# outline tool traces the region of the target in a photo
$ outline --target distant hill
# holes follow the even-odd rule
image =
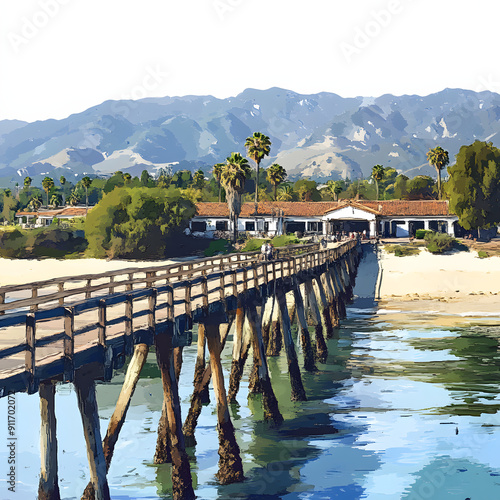
[[[173,170],[203,168],[207,173],[214,163],[222,161],[233,151],[244,153],[244,140],[255,131],[260,131],[270,136],[272,142],[271,157],[262,163],[263,168],[276,161],[284,166],[292,179],[306,176],[321,181],[348,177],[352,179],[369,176],[374,164],[395,168],[411,176],[419,174],[434,175],[434,170],[428,166],[425,156],[427,151],[438,144],[449,151],[452,162],[460,146],[478,139],[500,144],[500,95],[486,91],[478,93],[459,89],[449,89],[424,97],[416,95],[344,98],[332,93],[305,95],[278,88],[266,90],[248,89],[235,97],[220,99],[210,96],[195,96],[152,98],[135,101],[109,101],[61,120],[48,120],[29,123],[13,120],[0,121],[0,186],[11,186],[29,174],[37,185],[46,174],[57,179],[62,175],[74,181],[88,174],[108,174],[120,170],[136,175],[145,169],[152,173],[169,165]]]

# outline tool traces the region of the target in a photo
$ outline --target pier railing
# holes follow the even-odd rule
[[[336,248],[320,250],[318,244],[293,246],[278,249],[276,260],[263,261],[259,252],[224,255],[162,266],[125,269],[103,273],[60,278],[28,284],[1,287],[0,292],[6,300],[0,306],[4,315],[0,317],[0,398],[9,390],[36,392],[39,379],[59,377],[65,381],[72,381],[76,369],[92,361],[103,362],[110,377],[113,368],[118,368],[132,351],[135,343],[153,344],[155,333],[172,327],[175,345],[185,345],[190,342],[191,325],[210,310],[223,313],[235,309],[238,294],[314,268],[336,260],[356,245],[356,241],[349,241]],[[24,296],[15,296],[24,292]]]

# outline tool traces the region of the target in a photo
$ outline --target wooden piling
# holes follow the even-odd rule
[[[327,333],[326,325],[324,325],[321,319],[321,315],[315,293],[312,281],[305,281],[305,294],[308,299],[308,304],[311,315],[312,321],[315,327],[316,351],[316,358],[319,362],[324,363],[326,362],[328,351],[325,339],[324,333]]]
[[[203,393],[208,392],[208,388],[212,373],[210,363],[204,369],[199,378],[194,385],[194,390],[191,399],[190,408],[182,429],[184,435],[186,447],[191,447],[196,445],[196,440],[194,435],[199,416],[201,412],[203,403]],[[221,324],[219,327],[221,343],[221,349],[224,348],[230,329],[231,323],[227,324]],[[200,324],[199,326],[205,331],[204,325]]]
[[[219,437],[219,470],[216,476],[221,484],[227,484],[244,481],[243,469],[239,447],[236,441],[234,428],[230,418],[224,382],[220,356],[221,352],[221,345],[219,333],[219,329],[217,324],[206,324],[206,335],[207,343],[210,354],[210,361],[212,372],[212,376],[214,391],[217,403],[217,412],[218,424],[217,428]]]
[[[304,358],[304,369],[307,371],[316,371],[317,367],[315,366],[314,357],[305,311],[303,299],[297,282],[294,278],[293,287],[293,292],[295,300],[297,319],[301,334],[301,342]]]
[[[58,483],[57,441],[56,432],[55,399],[55,384],[51,381],[46,381],[39,384],[39,389],[41,420],[40,438],[41,468],[38,492],[38,500],[60,500],[60,493]]]
[[[77,395],[79,409],[81,415],[84,433],[87,449],[87,456],[89,464],[90,474],[90,480],[93,486],[95,494],[95,500],[110,500],[110,493],[106,475],[107,471],[106,462],[104,456],[101,437],[100,426],[96,396],[95,383],[93,379],[89,377],[88,373],[85,373],[80,370],[75,373],[75,379],[74,383]]]
[[[248,321],[245,317],[244,310],[240,301],[237,308],[235,336],[233,346],[233,354],[228,395],[228,400],[231,402],[236,402],[236,397],[238,392],[243,371],[249,352],[251,341],[251,335],[248,324]]]
[[[287,357],[289,373],[291,385],[291,401],[304,401],[307,399],[303,385],[301,375],[291,331],[291,325],[285,295],[282,284],[276,286],[276,296],[281,315],[281,323],[283,331],[283,337],[285,346],[285,350]]]
[[[276,301],[275,297],[272,298],[275,303],[273,308],[271,321],[270,336],[266,354],[269,356],[279,356],[282,346],[282,338],[280,318],[279,307]]]
[[[157,361],[161,374],[163,389],[163,399],[166,412],[166,416],[165,420],[167,440],[170,449],[172,468],[173,498],[178,500],[185,499],[190,500],[195,498],[193,487],[188,456],[185,450],[185,446],[184,437],[182,433],[182,425],[180,405],[177,382],[175,372],[172,342],[172,336],[168,333],[163,333],[155,335],[155,344]]]
[[[126,372],[125,379],[112,416],[108,424],[107,432],[103,442],[103,451],[108,471],[111,462],[114,450],[119,434],[124,423],[128,409],[143,367],[147,359],[149,348],[147,344],[139,344],[135,346],[134,353],[131,359]],[[88,483],[81,500],[93,500],[95,495],[92,482]]]
[[[323,318],[326,329],[326,338],[328,339],[333,338],[334,334],[334,328],[338,326],[338,317],[332,317],[327,296],[320,276],[315,276],[315,289],[317,293],[317,297],[321,305]]]
[[[264,312],[262,316],[262,335],[265,348],[267,349],[269,342],[270,333],[272,316],[274,311],[274,297],[270,297],[266,302],[264,308]]]
[[[280,425],[283,421],[283,417],[279,411],[278,402],[275,396],[272,386],[267,362],[265,346],[264,345],[261,327],[261,319],[253,302],[249,301],[246,305],[247,315],[250,328],[252,333],[255,356],[258,361],[257,370],[257,375],[262,394],[262,401],[264,412],[264,420],[271,421],[276,425]]]

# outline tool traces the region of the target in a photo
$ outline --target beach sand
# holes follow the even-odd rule
[[[431,314],[442,318],[441,322],[446,322],[446,315],[454,316],[453,322],[458,318],[480,318],[498,322],[500,318],[500,257],[479,258],[476,251],[456,252],[446,255],[434,255],[422,249],[418,256],[399,257],[386,252],[382,249],[379,253],[378,307],[384,313],[395,313],[399,311],[412,312],[416,315],[421,314],[428,318]]]
[[[115,260],[87,259],[71,259],[67,260],[49,259],[8,259],[0,258],[0,286],[30,283],[30,282],[47,280],[58,277],[75,276],[89,274],[97,274],[120,269],[138,268],[151,267],[172,264],[185,259],[181,259],[158,261],[137,261]]]

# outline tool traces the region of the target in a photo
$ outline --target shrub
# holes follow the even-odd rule
[[[433,231],[429,230],[422,229],[418,229],[417,231],[416,229],[415,238],[418,239],[424,239],[426,234],[433,233]]]
[[[489,256],[490,255],[486,252],[481,250],[482,251],[478,251],[478,257],[482,259],[484,258],[488,258]]]
[[[394,253],[396,256],[401,257],[406,256],[417,255],[420,253],[420,249],[416,247],[399,245],[395,244],[393,245],[385,245],[384,248],[388,253]]]
[[[179,190],[172,186],[166,189],[142,187],[124,188],[117,188],[105,195],[95,208],[90,211],[85,222],[85,232],[89,245],[89,254],[95,257],[119,257],[147,259],[152,258],[164,258],[167,254],[169,246],[175,246],[180,231],[187,225],[188,221],[195,213],[195,208],[192,202],[183,197]]]
[[[436,233],[432,232],[425,235],[425,240],[427,243],[427,250],[432,253],[436,254],[440,254],[450,250],[453,248],[455,242],[454,238],[445,233]]]

